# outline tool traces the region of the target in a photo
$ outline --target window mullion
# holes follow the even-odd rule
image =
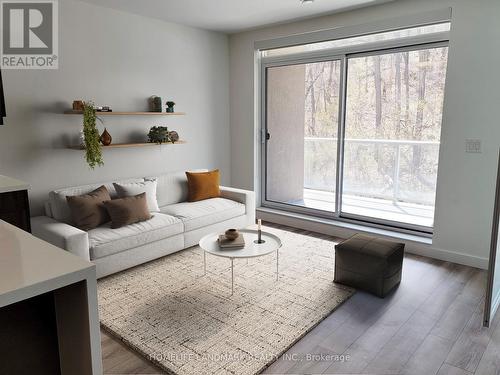
[[[347,83],[347,58],[345,54],[341,58],[341,72],[339,94],[339,116],[338,125],[337,156],[336,190],[336,195],[335,200],[336,204],[334,216],[339,217],[341,213],[342,199],[343,171],[344,144],[345,132],[346,103]]]

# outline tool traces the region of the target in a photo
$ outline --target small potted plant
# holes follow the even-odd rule
[[[169,132],[167,127],[161,126],[152,126],[148,134],[148,140],[150,143],[154,143],[161,144],[170,141]]]
[[[171,101],[167,101],[166,103],[167,109],[166,107],[166,112],[171,113],[175,112],[174,111],[175,102]]]

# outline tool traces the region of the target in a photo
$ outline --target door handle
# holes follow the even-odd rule
[[[261,143],[263,144],[270,139],[270,133],[265,130],[266,129],[261,129]]]

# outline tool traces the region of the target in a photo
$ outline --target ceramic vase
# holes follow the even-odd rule
[[[105,146],[109,146],[110,145],[112,141],[112,137],[109,132],[108,132],[106,128],[105,128],[103,133],[101,134],[100,139],[101,143]]]

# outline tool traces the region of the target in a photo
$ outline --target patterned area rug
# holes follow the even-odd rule
[[[235,260],[235,284],[234,295],[230,295],[231,281],[230,260],[207,254],[207,275],[203,276],[203,251],[197,246],[108,277],[98,282],[99,305],[101,324],[108,331],[168,372],[178,374],[254,374],[263,370],[353,294],[354,290],[332,282],[334,246],[333,242],[271,228],[264,229],[281,237],[283,245],[280,251],[279,281],[275,281],[275,254],[248,260]]]

